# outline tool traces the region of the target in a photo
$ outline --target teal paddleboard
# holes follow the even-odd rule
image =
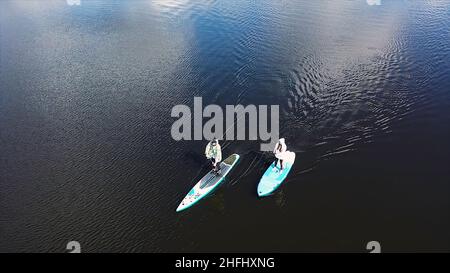
[[[274,161],[265,172],[260,181],[257,188],[257,192],[260,197],[266,196],[272,194],[283,182],[286,178],[292,167],[295,161],[295,153],[293,152],[287,151],[288,154],[286,158],[283,162],[283,169],[281,172],[279,166],[276,166],[277,160]]]
[[[219,174],[216,174],[212,171],[208,172],[189,192],[184,198],[181,202],[176,210],[178,212],[186,209],[192,206],[198,202],[204,197],[210,193],[218,186],[223,182],[226,176],[231,170],[235,165],[239,159],[239,154],[233,154],[220,163],[220,169]]]

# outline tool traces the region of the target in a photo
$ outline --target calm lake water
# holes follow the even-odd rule
[[[450,251],[450,1],[429,0],[329,1],[257,0],[132,0],[128,1],[54,0],[1,0],[0,10],[0,251],[42,252],[64,252],[68,241],[80,241],[83,252],[253,252],[366,251],[367,241],[380,241],[383,251]],[[280,134],[285,137],[289,149],[297,153],[297,160],[287,180],[274,195],[261,199],[255,194],[259,179],[272,160],[269,155],[260,153],[258,141],[222,141],[224,157],[236,152],[243,157],[226,182],[215,193],[183,213],[174,212],[180,201],[207,169],[202,153],[207,141],[174,141],[171,137],[171,108],[178,104],[192,105],[194,96],[202,96],[204,104],[280,105]]]

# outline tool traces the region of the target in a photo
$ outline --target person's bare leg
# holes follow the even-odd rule
[[[218,173],[219,169],[220,162],[218,162],[215,160],[214,159],[213,167],[213,171],[216,173]]]

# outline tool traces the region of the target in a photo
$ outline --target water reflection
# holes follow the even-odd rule
[[[427,185],[428,200],[420,203],[419,213],[432,211],[435,219],[445,219],[443,207],[448,189],[443,171],[448,160],[448,125],[450,63],[448,2],[442,1],[389,1],[389,8],[367,8],[381,4],[381,0],[351,1],[249,1],[241,0],[223,1],[207,0],[83,1],[90,8],[76,8],[83,0],[31,1],[0,1],[1,48],[0,81],[0,153],[5,160],[0,172],[0,180],[5,182],[5,239],[10,245],[1,245],[0,250],[58,251],[61,247],[61,235],[66,233],[92,243],[92,251],[221,251],[278,250],[282,251],[329,250],[331,238],[346,236],[350,243],[362,240],[354,230],[355,223],[367,221],[358,208],[384,215],[400,205],[405,208],[398,231],[408,230],[408,224],[417,220],[409,212],[411,203],[396,202],[397,191],[422,201],[422,185]],[[283,108],[280,130],[301,159],[276,196],[261,201],[256,198],[256,186],[270,158],[251,156],[252,143],[229,141],[223,152],[243,154],[243,159],[224,188],[185,214],[175,215],[174,209],[205,169],[183,154],[191,152],[202,158],[203,142],[174,142],[170,136],[170,109],[177,104],[190,104],[193,96],[203,96],[205,104],[280,104]],[[368,190],[388,196],[384,206],[372,206],[366,199]],[[260,237],[270,233],[280,234],[272,242],[260,244]],[[210,240],[221,226],[222,241]],[[340,224],[339,229],[328,229],[334,223]],[[422,181],[438,181],[432,187]],[[328,239],[316,240],[324,234],[329,234]],[[264,219],[275,219],[271,227]],[[310,236],[315,242],[305,244]]]
[[[155,1],[151,1],[151,5],[155,10],[166,13],[170,13],[172,16],[176,14],[178,10],[186,10],[186,7],[190,4],[191,0],[153,0]]]
[[[368,5],[372,5],[370,6],[377,5],[381,5],[381,0],[366,0]]]
[[[81,0],[66,0],[67,4],[70,6],[80,6],[81,4]]]

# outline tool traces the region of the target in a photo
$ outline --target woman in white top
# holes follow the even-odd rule
[[[286,155],[287,147],[285,143],[285,139],[283,138],[279,139],[279,140],[275,146],[273,153],[275,154],[275,156],[278,160],[277,165],[276,163],[275,168],[277,167],[279,161],[280,167],[280,171],[284,170],[283,169],[283,160],[285,159]]]

